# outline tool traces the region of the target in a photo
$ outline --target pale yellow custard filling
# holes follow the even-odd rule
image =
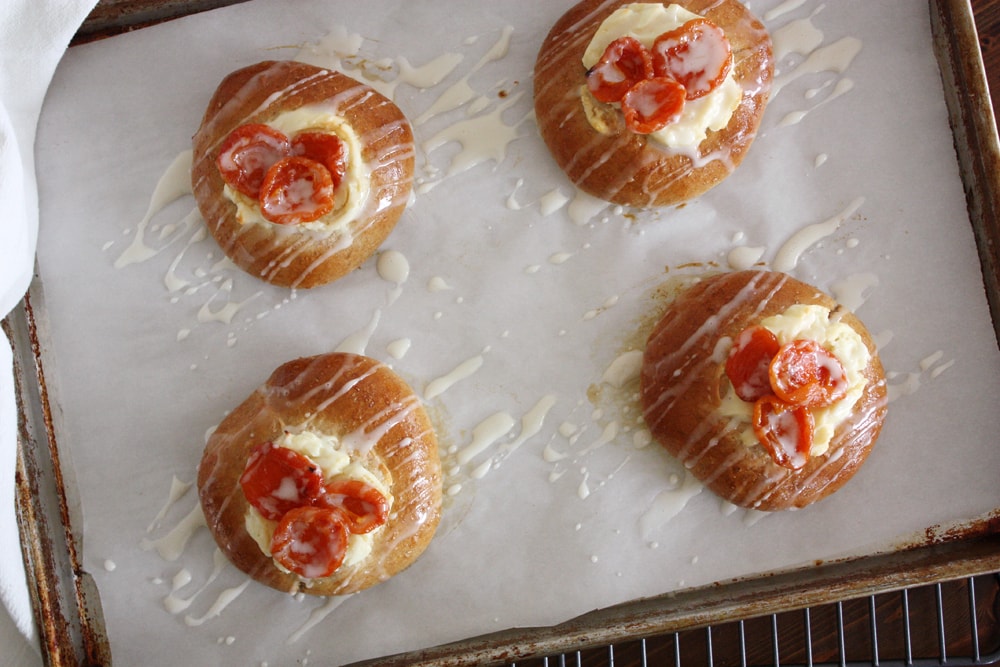
[[[759,324],[774,333],[781,345],[800,339],[814,340],[834,355],[844,368],[847,380],[847,393],[843,398],[826,407],[810,409],[816,422],[810,456],[818,456],[826,453],[837,427],[851,416],[854,406],[863,395],[867,382],[864,372],[870,361],[871,355],[862,338],[853,328],[834,317],[830,318],[830,310],[822,306],[795,304],[779,314],[763,319]],[[749,446],[758,444],[750,424],[752,419],[753,404],[742,400],[736,395],[731,385],[727,385],[718,411],[722,417],[746,422],[746,428],[742,429],[743,442]]]
[[[345,229],[347,225],[361,214],[370,191],[370,174],[364,164],[360,139],[346,120],[332,113],[330,105],[321,103],[302,107],[281,114],[265,124],[282,132],[292,140],[296,134],[305,131],[318,131],[336,135],[343,142],[347,152],[346,171],[343,182],[336,188],[334,206],[331,212],[313,221],[291,225],[276,225],[262,216],[258,200],[239,192],[227,184],[223,190],[224,196],[237,206],[236,218],[242,224],[257,224],[291,228],[329,234]]]
[[[335,437],[306,430],[296,432],[286,432],[273,443],[277,446],[288,448],[309,458],[319,466],[326,482],[336,477],[362,481],[374,487],[386,498],[391,509],[393,499],[387,487],[379,478],[357,461],[351,461],[351,457],[340,448],[340,443]],[[271,556],[271,542],[277,523],[262,516],[256,508],[249,506],[245,518],[245,529],[266,555]],[[374,537],[381,527],[369,533],[349,535],[346,555],[341,567],[353,565],[365,559],[371,551]],[[288,574],[288,570],[275,561],[275,566]]]
[[[658,3],[634,3],[621,6],[601,24],[584,53],[582,60],[584,67],[588,70],[598,62],[609,44],[620,37],[632,36],[649,49],[661,34],[678,28],[687,22],[701,17],[674,3],[668,6]],[[731,69],[721,85],[699,99],[687,100],[680,119],[647,136],[666,147],[681,150],[695,148],[705,139],[709,130],[717,131],[726,127],[742,99],[743,92]],[[583,105],[591,125],[597,132],[608,133],[610,128],[605,110],[619,105],[608,105],[595,100],[584,85],[582,95]]]

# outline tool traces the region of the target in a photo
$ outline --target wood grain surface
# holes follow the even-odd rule
[[[994,116],[997,117],[998,99],[1000,92],[1000,0],[972,0],[973,11],[979,37],[980,46],[994,109]]]

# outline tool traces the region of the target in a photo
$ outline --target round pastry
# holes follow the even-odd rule
[[[363,355],[333,353],[287,362],[222,421],[210,437],[198,470],[198,490],[206,522],[220,548],[240,570],[276,589],[324,596],[350,594],[390,578],[414,562],[429,544],[440,519],[441,473],[435,433],[420,401],[404,381],[385,365]]]
[[[279,286],[307,288],[328,283],[359,267],[389,235],[407,204],[412,189],[414,153],[411,127],[398,107],[375,90],[343,74],[295,61],[266,61],[235,71],[223,80],[210,101],[201,124],[193,139],[192,188],[209,230],[229,258],[246,272]]]
[[[720,182],[740,164],[754,138],[769,95],[773,73],[771,40],[763,24],[736,0],[680,0],[676,3],[628,3],[623,0],[582,0],[559,19],[544,40],[535,63],[534,95],[536,119],[542,136],[559,166],[579,189],[613,203],[643,207],[674,205],[695,198]]]
[[[861,322],[826,294],[784,274],[763,270],[711,275],[685,290],[671,305],[650,334],[643,357],[640,394],[645,419],[653,437],[709,488],[735,505],[762,511],[805,507],[837,490],[856,472],[871,451],[881,429],[887,409],[886,380],[873,340]]]

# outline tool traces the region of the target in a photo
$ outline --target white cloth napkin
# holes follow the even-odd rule
[[[34,161],[34,145],[37,125],[44,97],[54,72],[72,36],[98,0],[3,0],[0,4],[0,316],[6,316],[26,292],[32,276],[38,228],[38,202]],[[16,414],[10,345],[4,340],[0,346],[0,599],[19,630],[32,644],[37,642],[21,553],[14,504],[14,479],[16,448]]]

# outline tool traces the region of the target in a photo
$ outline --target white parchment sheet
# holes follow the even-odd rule
[[[965,521],[999,507],[1000,358],[988,315],[923,2],[752,2],[775,38],[778,77],[761,131],[744,164],[723,184],[682,208],[647,212],[611,207],[578,194],[550,159],[534,125],[531,94],[533,62],[543,36],[570,2],[441,3],[255,1],[72,49],[58,70],[42,116],[38,147],[41,219],[39,260],[54,341],[50,363],[85,519],[83,563],[98,582],[116,662],[143,665],[341,663],[517,626],[557,623],[595,607],[844,555],[890,549],[930,526]],[[806,510],[767,516],[730,507],[692,481],[658,446],[648,445],[637,419],[633,384],[602,382],[605,371],[638,349],[662,301],[656,290],[674,278],[758,261],[836,294],[868,324],[890,375],[892,403],[882,438],[862,471],[839,493]],[[209,533],[200,525],[194,478],[207,432],[283,361],[339,348],[362,351],[391,365],[422,395],[437,424],[446,461],[448,499],[440,532],[417,565],[386,583],[343,601],[291,597],[257,585],[217,556]],[[228,72],[260,60],[297,56],[359,76],[374,75],[413,122],[418,144],[417,194],[380,254],[350,276],[311,292],[289,292],[252,279],[225,261],[183,188],[183,155],[215,87]]]

